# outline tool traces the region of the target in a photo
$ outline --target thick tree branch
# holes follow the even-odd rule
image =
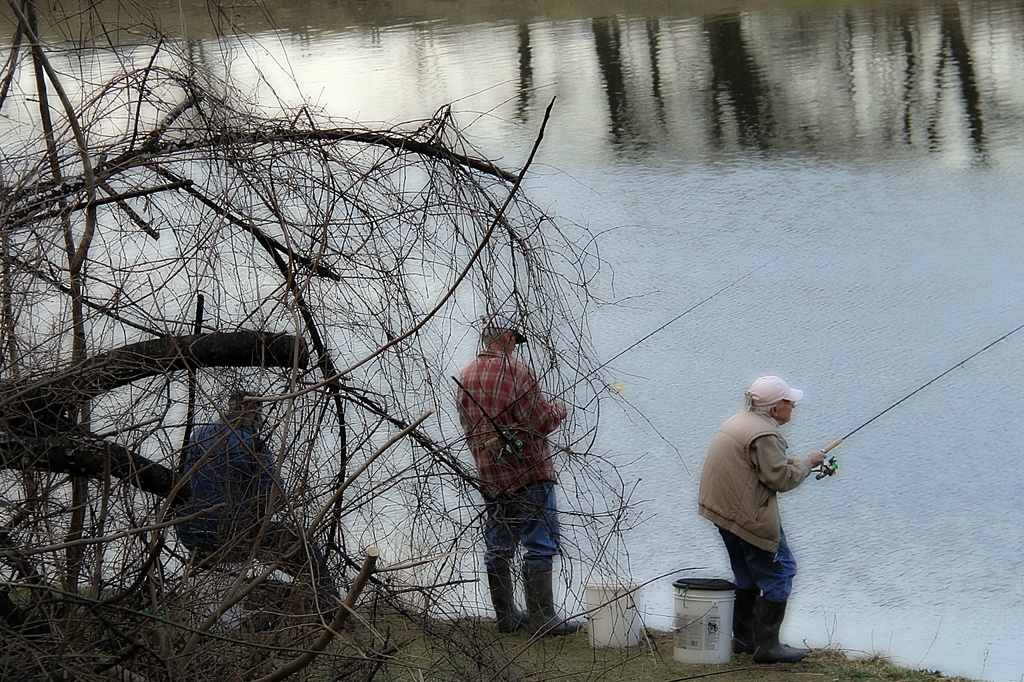
[[[153,493],[161,497],[168,497],[178,480],[178,474],[170,468],[132,452],[122,446],[86,432],[79,432],[46,438],[12,439],[0,441],[0,467],[18,469],[37,469],[77,476],[90,477],[103,476],[108,472],[145,492]],[[172,506],[188,501],[189,495],[185,487],[178,490],[171,502]]]
[[[168,337],[131,344],[88,359],[58,374],[29,382],[0,383],[0,424],[4,423],[12,434],[23,436],[51,435],[54,429],[64,429],[70,424],[65,414],[68,407],[143,378],[205,367],[290,367],[297,362],[304,369],[308,363],[308,351],[303,340],[286,334],[243,331],[231,333],[215,333]]]

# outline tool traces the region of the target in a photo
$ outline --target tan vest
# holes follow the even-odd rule
[[[768,416],[744,410],[727,420],[712,439],[701,476],[698,502],[701,515],[761,549],[774,553],[778,548],[781,525],[777,494],[794,488],[806,478],[812,469],[805,459],[787,459],[786,454],[787,444],[776,421]],[[758,449],[751,447],[755,440],[763,437],[772,439],[758,444]]]

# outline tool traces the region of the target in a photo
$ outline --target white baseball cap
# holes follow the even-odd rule
[[[519,317],[517,313],[513,311],[500,311],[490,317],[487,323],[487,327],[494,330],[509,331],[513,333],[516,343],[521,344],[527,342],[527,337],[523,332]]]
[[[757,378],[746,392],[750,396],[751,404],[757,406],[771,405],[783,400],[798,402],[803,398],[803,391],[789,386],[781,377],[771,375]]]

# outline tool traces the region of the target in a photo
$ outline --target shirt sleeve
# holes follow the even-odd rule
[[[515,391],[517,398],[514,410],[520,426],[527,436],[535,438],[543,438],[555,430],[562,423],[566,411],[546,400],[532,371],[522,363],[516,363],[515,372]]]
[[[784,492],[794,489],[807,478],[811,471],[811,467],[807,460],[802,458],[787,458],[785,447],[782,440],[774,435],[767,435],[756,438],[751,445],[754,459],[758,472],[758,477],[765,486],[777,492]]]

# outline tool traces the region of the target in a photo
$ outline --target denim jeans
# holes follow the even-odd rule
[[[535,568],[550,568],[558,551],[558,526],[555,484],[549,481],[538,481],[512,492],[485,501],[484,537],[486,548],[484,562],[487,570],[498,570],[511,566],[519,545],[523,547],[523,564]]]
[[[784,534],[781,530],[778,551],[773,554],[757,547],[724,529],[718,528],[729,555],[735,582],[738,589],[760,591],[765,600],[773,602],[787,602],[792,590],[792,582],[797,570],[796,562],[789,548]]]

